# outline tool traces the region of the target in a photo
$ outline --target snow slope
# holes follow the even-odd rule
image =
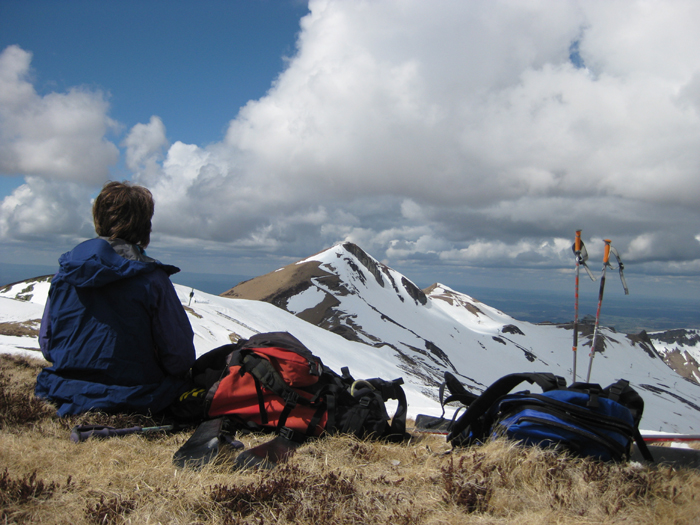
[[[185,307],[195,335],[194,340],[197,356],[240,337],[247,338],[257,333],[280,331],[290,332],[321,358],[324,364],[339,372],[343,366],[348,366],[352,375],[358,378],[381,377],[387,379],[401,377],[402,373],[390,355],[377,354],[375,349],[366,345],[350,341],[308,323],[270,304],[263,302],[222,298],[194,290],[194,296],[190,299],[191,288],[175,284],[176,291]],[[24,300],[16,298],[18,292],[27,288],[27,282],[14,287],[0,289],[0,323],[23,321],[29,319],[40,319],[48,291],[48,286],[36,286],[32,298],[23,295]],[[439,403],[421,393],[424,385],[413,383],[405,385],[410,418],[419,413],[440,414]],[[0,336],[0,353],[21,353],[42,359],[36,335],[20,337]],[[390,411],[396,407],[391,402],[387,404]],[[38,334],[38,322],[36,328]]]
[[[16,353],[34,355],[39,348],[37,336],[46,298],[50,285],[49,278],[37,278],[37,279],[5,286],[0,289],[0,323],[11,323],[21,328],[21,330],[0,330],[0,353]],[[4,332],[15,333],[20,332],[26,335],[4,335]]]
[[[563,376],[571,382],[572,357],[572,331],[549,325],[535,325],[517,320],[468,296],[438,284],[423,292],[400,274],[354,248],[339,245],[296,264],[313,264],[324,272],[288,293],[277,307],[267,302],[216,296],[197,291],[190,297],[191,288],[177,285],[176,290],[187,312],[195,333],[195,344],[198,355],[240,337],[246,338],[258,332],[288,331],[298,338],[328,366],[337,371],[346,365],[356,378],[381,377],[387,379],[404,377],[410,416],[422,413],[440,415],[437,388],[444,372],[448,370],[458,375],[467,387],[478,392],[503,375],[514,372],[547,371]],[[604,351],[595,355],[592,380],[604,386],[624,377],[639,391],[646,403],[642,426],[645,430],[687,433],[700,433],[700,386],[681,377],[664,363],[650,343],[602,328],[605,339]],[[0,289],[0,323],[13,323],[40,318],[48,286],[44,283],[26,283]],[[0,341],[0,352],[37,347],[35,335]],[[334,306],[324,313],[327,330],[299,318],[306,312],[332,302]],[[591,337],[584,335],[579,338],[578,378],[586,371]],[[355,341],[342,337],[330,330],[340,331]]]

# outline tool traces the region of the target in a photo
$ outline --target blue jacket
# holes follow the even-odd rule
[[[60,269],[53,278],[40,329],[40,345],[43,355],[52,365],[41,371],[37,378],[36,395],[50,400],[58,405],[58,415],[77,414],[87,411],[156,413],[161,411],[189,387],[188,372],[195,359],[192,327],[168,277],[180,270],[147,257],[137,246],[119,240],[113,241],[97,238],[82,243],[60,257]]]

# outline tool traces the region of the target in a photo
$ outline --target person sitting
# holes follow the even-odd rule
[[[41,323],[39,339],[42,354],[51,364],[38,374],[35,391],[37,397],[47,399],[57,405],[59,417],[91,411],[140,413],[154,415],[163,411],[190,387],[189,371],[195,359],[192,327],[169,277],[180,270],[148,257],[143,250],[149,245],[154,205],[152,194],[147,188],[125,182],[108,182],[94,201],[93,216],[97,237],[83,242],[59,258],[60,268],[53,278]]]

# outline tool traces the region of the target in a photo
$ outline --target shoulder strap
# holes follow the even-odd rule
[[[401,377],[389,382],[384,381],[381,388],[382,398],[385,402],[389,399],[396,399],[398,403],[396,410],[392,419],[387,438],[393,441],[401,441],[405,438],[406,432],[407,402],[405,393],[401,385],[405,382]]]
[[[643,398],[630,386],[627,380],[621,379],[603,390],[603,393],[610,399],[619,403],[631,411],[634,421],[634,432],[633,436],[639,451],[646,461],[654,461],[652,454],[644,441],[638,428],[639,423],[643,414],[644,404]]]
[[[503,377],[499,379],[490,386],[477,398],[470,404],[466,411],[454,424],[451,431],[447,437],[447,441],[451,442],[455,441],[463,430],[470,426],[486,413],[491,406],[500,398],[525,381],[538,384],[545,392],[551,390],[565,388],[566,383],[563,378],[550,373],[515,373]]]
[[[245,447],[242,443],[234,439],[227,431],[225,418],[216,418],[202,422],[190,437],[176,452],[173,457],[173,463],[180,468],[190,468],[198,470],[216,458],[219,452],[221,445],[227,445],[239,450]]]
[[[240,374],[249,373],[254,377],[257,392],[261,419],[265,425],[267,422],[267,416],[264,405],[263,393],[261,387],[262,386],[269,390],[284,400],[285,406],[279,417],[278,424],[278,430],[285,426],[286,420],[290,413],[298,404],[311,405],[309,401],[299,395],[290,387],[286,384],[284,380],[268,360],[250,351],[243,349],[242,364],[240,370]]]
[[[255,447],[240,453],[236,458],[234,464],[234,468],[239,469],[255,469],[270,470],[274,468],[279,464],[284,462],[295,453],[296,449],[304,442],[304,438],[298,438],[294,435],[294,431],[287,427],[283,427],[278,435],[272,439]]]
[[[439,393],[442,409],[442,413],[441,417],[444,417],[445,409],[445,405],[456,400],[465,406],[469,406],[479,396],[467,391],[459,380],[454,375],[449,372],[445,371],[444,375],[445,381],[440,386]],[[451,395],[444,399],[444,392],[446,386],[447,387]]]
[[[351,388],[351,394],[357,384],[366,388],[360,388],[353,396],[357,398],[359,402],[350,411],[350,416],[341,432],[356,434],[360,433],[365,422],[370,412],[370,407],[373,397],[383,408],[385,402],[390,399],[394,399],[398,401],[397,407],[389,427],[385,429],[382,436],[378,436],[393,442],[400,442],[405,438],[406,434],[407,400],[402,386],[404,382],[402,378],[398,378],[391,381],[387,381],[379,378],[355,381]],[[385,417],[389,418],[384,408]]]
[[[638,425],[642,417],[644,408],[644,403],[643,399],[634,388],[630,387],[628,381],[621,379],[603,390],[603,394],[609,398],[619,403],[629,409],[632,413],[636,425]]]

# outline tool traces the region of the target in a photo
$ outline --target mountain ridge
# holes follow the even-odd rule
[[[395,351],[403,371],[434,389],[441,381],[444,371],[456,373],[471,391],[478,392],[495,379],[510,372],[547,370],[572,380],[572,323],[550,324],[533,324],[519,321],[469,296],[437,282],[415,294],[416,287],[410,280],[372,257],[352,243],[339,243],[333,247],[232,288],[221,296],[253,299],[248,293],[258,287],[265,290],[266,301],[302,319],[354,341]],[[686,373],[685,378],[672,369],[681,370],[680,359],[667,359],[671,352],[657,349],[653,337],[646,333],[624,334],[607,327],[600,327],[592,369],[592,380],[599,383],[614,382],[614,371],[624,375],[624,369],[656,363],[659,382],[637,380],[639,388],[657,396],[683,400],[690,408],[699,406],[697,374]],[[585,322],[579,325],[578,380],[586,373],[594,328]],[[308,275],[308,279],[284,284],[275,292],[272,280],[291,272],[298,277]],[[679,381],[692,383],[689,389],[678,387]],[[696,425],[700,428],[699,414],[694,414]]]
[[[357,246],[342,243],[266,275],[238,284],[236,294],[246,288],[260,297],[256,300],[210,295],[176,283],[175,288],[193,327],[198,355],[235,340],[268,331],[290,331],[334,371],[348,365],[355,377],[404,377],[410,413],[440,414],[438,387],[446,370],[458,376],[467,389],[477,394],[499,377],[514,372],[550,372],[572,381],[571,326],[522,322],[472,297],[437,283],[417,293],[415,285],[406,277],[368,255]],[[642,394],[646,404],[643,429],[688,433],[700,431],[700,386],[670,369],[661,357],[676,350],[689,355],[696,350],[694,336],[672,338],[662,349],[653,334],[626,335],[601,326],[602,343],[595,353],[592,380],[604,386],[624,377]],[[0,288],[0,324],[29,327],[20,335],[0,334],[0,352],[26,352],[39,356],[36,332],[50,282],[46,279],[30,281]],[[592,336],[591,326],[583,325],[579,340],[578,379],[587,364]]]

